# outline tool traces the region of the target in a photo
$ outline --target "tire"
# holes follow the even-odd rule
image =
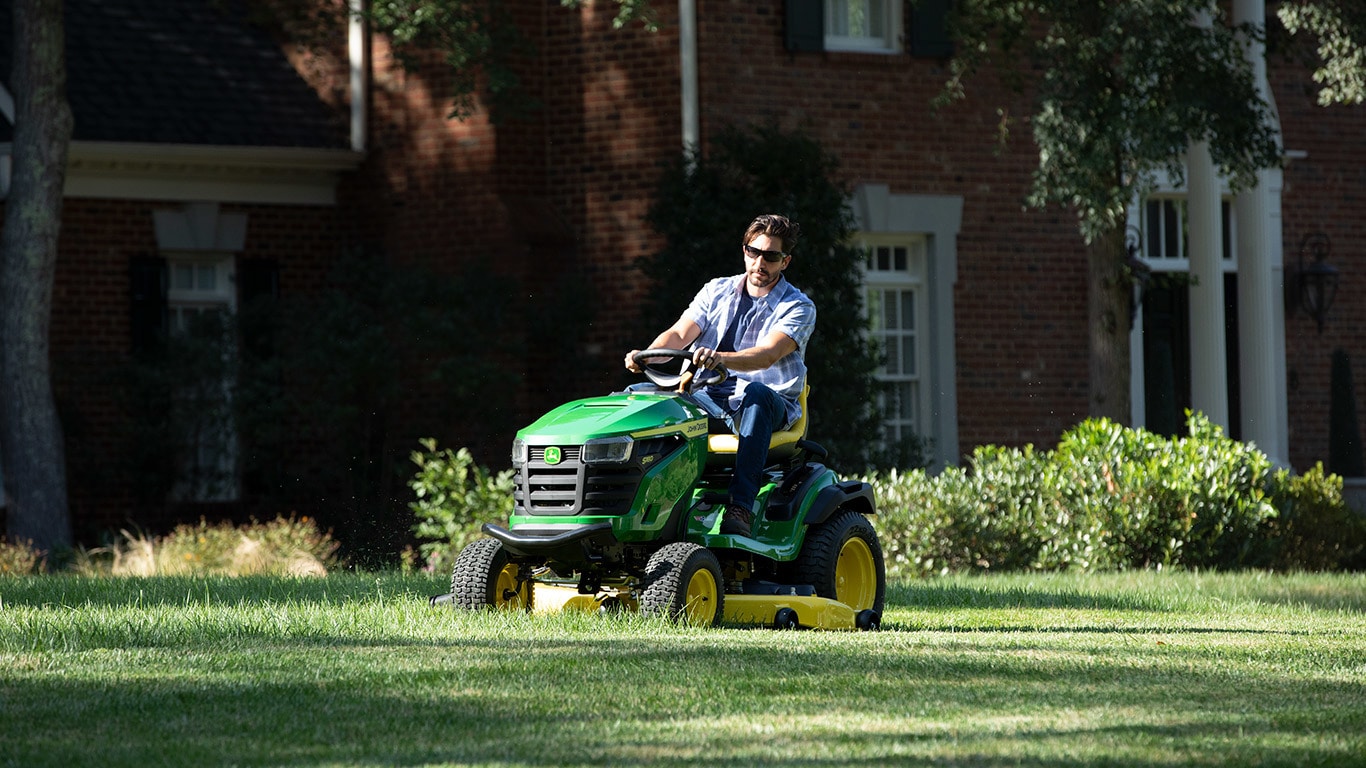
[[[706,626],[720,625],[724,610],[724,591],[720,563],[713,552],[692,542],[676,542],[664,546],[652,555],[647,565],[640,605],[642,614],[664,617],[668,620]]]
[[[794,562],[793,575],[796,582],[812,585],[819,596],[836,600],[849,606],[856,612],[869,611],[881,614],[885,597],[886,581],[883,553],[875,530],[864,515],[851,509],[841,509],[831,519],[812,528],[808,531],[802,552]]]
[[[533,584],[529,581],[517,584],[518,566],[511,561],[501,542],[495,539],[479,539],[466,546],[458,556],[452,572],[451,589],[454,605],[471,610],[500,609],[530,611],[533,606]]]

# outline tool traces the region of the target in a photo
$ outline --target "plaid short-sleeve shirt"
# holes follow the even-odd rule
[[[796,342],[797,349],[765,370],[731,372],[735,380],[735,391],[729,396],[728,410],[733,413],[742,400],[745,386],[750,382],[762,383],[784,398],[789,425],[800,416],[799,397],[805,384],[807,370],[804,361],[805,350],[815,328],[816,308],[812,301],[783,276],[767,295],[753,299],[756,313],[754,323],[758,325],[757,333],[752,329],[743,337],[756,341],[774,331],[781,331]],[[745,274],[710,280],[697,294],[683,315],[701,328],[701,334],[692,346],[716,348],[736,315],[742,293],[745,289]]]

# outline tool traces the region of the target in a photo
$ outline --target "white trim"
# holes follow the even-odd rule
[[[854,191],[851,203],[857,231],[862,234],[909,234],[926,236],[926,278],[929,319],[925,340],[929,345],[930,368],[921,379],[929,390],[930,413],[925,414],[926,435],[932,439],[933,460],[929,469],[936,471],[959,463],[958,411],[957,407],[954,286],[957,279],[957,237],[961,228],[964,199],[960,196],[891,194],[886,184],[861,184]]]
[[[204,200],[245,203],[334,205],[341,174],[359,167],[364,153],[341,149],[249,147],[105,142],[72,142],[70,149],[65,190],[66,197],[183,201]]]

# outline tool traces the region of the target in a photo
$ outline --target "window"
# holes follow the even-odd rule
[[[925,291],[925,241],[921,239],[865,241],[865,299],[870,335],[883,357],[883,363],[876,376],[888,387],[879,397],[878,405],[883,417],[883,442],[889,447],[927,433],[923,419],[927,406],[923,401],[927,393],[923,384],[927,353]]]
[[[832,50],[878,52],[898,52],[900,47],[901,4],[898,0],[825,0],[825,49]]]
[[[1188,227],[1185,198],[1155,197],[1147,200],[1142,208],[1142,230],[1144,238],[1142,256],[1150,267],[1160,271],[1183,271],[1189,269],[1188,242]],[[1233,268],[1235,253],[1235,244],[1232,236],[1232,208],[1228,200],[1222,200],[1221,205],[1222,245],[1222,256],[1225,271]]]
[[[231,322],[235,304],[233,259],[229,256],[167,256],[167,310],[171,348],[176,351],[175,384],[171,405],[170,422],[179,433],[179,449],[176,456],[178,474],[172,497],[181,501],[230,501],[238,498],[237,439],[232,412],[233,367],[236,359],[235,341]]]

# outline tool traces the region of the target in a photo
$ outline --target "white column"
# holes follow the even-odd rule
[[[700,146],[700,129],[696,7],[695,0],[679,0],[680,68],[681,120],[682,143],[685,151],[689,151]]]
[[[1227,430],[1229,426],[1227,394],[1226,337],[1224,323],[1224,301],[1222,259],[1221,201],[1219,184],[1207,142],[1196,142],[1187,150],[1187,166],[1189,179],[1187,209],[1189,232],[1188,252],[1192,282],[1190,288],[1191,396],[1192,408]]]
[[[1279,207],[1280,171],[1264,170],[1258,174],[1257,187],[1240,193],[1235,200],[1236,237],[1238,264],[1238,292],[1242,439],[1255,443],[1277,465],[1288,466],[1288,440],[1285,413],[1284,309],[1281,301],[1283,272]],[[1246,51],[1262,98],[1274,106],[1268,84],[1264,44],[1249,39]],[[1265,0],[1235,0],[1233,22],[1264,26]]]

